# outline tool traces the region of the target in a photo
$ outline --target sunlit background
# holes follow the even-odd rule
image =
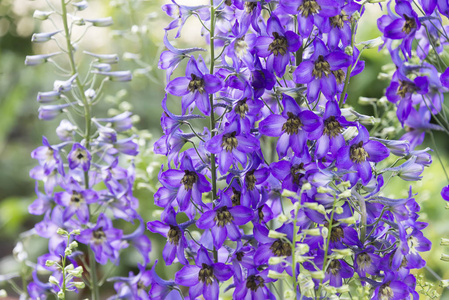
[[[48,10],[46,2],[42,0],[31,1],[23,0],[1,0],[0,5],[0,275],[18,271],[21,267],[13,257],[12,252],[22,232],[30,230],[42,217],[29,215],[27,207],[35,198],[35,184],[27,173],[38,163],[30,157],[31,151],[41,145],[43,134],[54,142],[58,140],[54,131],[61,119],[47,122],[38,120],[36,96],[38,92],[53,90],[53,81],[62,78],[57,69],[48,64],[28,68],[24,65],[25,55],[49,53],[57,50],[55,43],[36,46],[31,43],[31,35],[35,32],[53,31],[52,23],[36,21],[32,16],[35,9]],[[160,102],[164,95],[165,73],[157,68],[159,56],[164,47],[162,41],[164,32],[163,28],[171,20],[160,10],[163,0],[139,1],[132,0],[102,1],[89,1],[89,7],[81,16],[88,18],[112,16],[115,24],[108,28],[96,28],[88,32],[77,46],[80,50],[77,58],[83,60],[83,50],[98,53],[117,53],[123,59],[115,66],[116,70],[132,70],[134,77],[132,82],[111,85],[106,88],[108,92],[98,112],[105,116],[108,109],[113,113],[118,104],[122,110],[131,110],[141,118],[135,125],[138,129],[148,131],[152,136],[137,161],[141,175],[135,195],[141,202],[140,212],[146,221],[156,219],[152,196],[157,184],[156,175],[165,158],[151,154],[151,144],[162,134],[159,122],[161,113]],[[440,238],[449,238],[449,211],[440,195],[441,188],[448,184],[437,156],[437,151],[432,151],[434,164],[425,170],[423,180],[413,185],[413,190],[422,209],[421,220],[430,223],[424,232],[433,243],[433,250],[423,255],[433,273],[425,269],[418,271],[430,281],[437,282],[435,275],[449,279],[449,264],[439,260],[441,253],[449,253],[449,248],[439,246]],[[389,57],[381,51],[367,49],[361,58],[366,62],[366,70],[351,81],[348,102],[360,111],[369,115],[373,113],[372,107],[358,105],[359,96],[380,98],[389,82],[377,79],[382,66],[390,63]],[[200,34],[200,24],[192,18],[187,23],[177,44],[178,47],[199,47],[206,45]],[[366,13],[361,20],[357,42],[372,39],[380,35],[376,25],[377,16],[381,13],[380,8]],[[158,272],[163,278],[171,277],[180,265],[164,266],[161,257],[164,240],[155,234],[148,234],[153,241],[152,260],[159,259]],[[419,148],[430,147],[439,151],[443,165],[447,167],[449,152],[447,138],[436,133],[436,146],[429,139]],[[31,260],[46,252],[47,242],[37,238],[26,241]],[[409,185],[397,179],[386,193],[398,197],[407,196]],[[137,262],[132,255],[121,256],[121,265],[117,270],[122,272],[135,267]],[[403,132],[390,132],[388,138],[398,138]],[[178,99],[170,99],[170,107],[179,106]],[[188,0],[178,3],[200,4],[204,2]],[[1,283],[0,288],[8,288]],[[137,55],[140,59],[131,59]]]

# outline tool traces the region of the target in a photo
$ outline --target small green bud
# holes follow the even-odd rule
[[[351,196],[351,191],[349,190],[345,190],[345,191],[339,194],[338,197],[338,198],[342,199],[340,198],[347,198]]]
[[[79,266],[73,269],[72,267],[72,270],[68,270],[68,273],[75,277],[82,277],[83,270],[82,266]]]
[[[443,246],[449,246],[449,239],[445,238],[441,238],[440,245]]]
[[[339,223],[340,222],[347,224],[355,224],[356,222],[356,218],[353,216],[350,217],[341,219],[339,219]]]
[[[284,299],[295,299],[296,293],[294,291],[290,290],[286,290],[284,293]]]
[[[302,233],[306,235],[313,236],[320,236],[321,234],[320,229],[318,228],[315,228],[311,229],[306,229],[302,230]]]
[[[289,217],[283,214],[280,214],[278,218],[278,221],[281,223],[286,223],[289,219]]]
[[[309,252],[310,248],[308,244],[302,243],[300,243],[296,245],[296,251],[300,254],[304,254],[308,252]]]
[[[333,191],[334,190],[328,187],[325,187],[321,186],[317,188],[317,192],[320,193],[332,193]]]
[[[343,209],[341,206],[339,206],[335,208],[335,213],[338,214],[342,214],[344,210]]]
[[[343,286],[339,287],[336,288],[337,292],[341,294],[349,292],[350,290],[348,285],[341,285]]]
[[[65,251],[65,256],[70,256],[72,254],[72,250],[70,248],[66,248]]]
[[[0,289],[0,298],[7,297],[8,296],[6,290],[2,289]]]
[[[49,279],[49,283],[59,286],[59,282],[54,276],[50,276]]]
[[[78,247],[79,246],[77,242],[75,241],[74,241],[70,243],[69,246],[70,249],[74,249]]]
[[[347,248],[348,249],[332,249],[333,252],[338,255],[342,257],[343,258],[348,256],[352,256],[353,252],[352,250]]]
[[[290,275],[284,272],[285,273],[279,273],[275,271],[271,270],[270,269],[267,277],[269,278],[276,279],[290,278]]]
[[[68,235],[69,233],[65,230],[61,228],[58,228],[57,230],[57,234],[62,235]]]
[[[291,197],[295,199],[299,199],[299,195],[295,192],[288,190],[284,189],[281,194],[281,196],[286,197]]]
[[[45,264],[47,267],[51,267],[57,263],[55,261],[47,260]]]
[[[286,234],[285,233],[281,233],[274,230],[270,230],[268,236],[270,238],[277,238],[275,239],[286,237]]]
[[[348,56],[353,56],[353,48],[350,46],[346,46],[344,50],[345,54],[350,55]]]
[[[76,230],[72,230],[70,234],[73,235],[80,235],[81,232],[80,229],[74,229]]]
[[[324,279],[325,275],[323,271],[312,271],[311,273],[310,271],[310,276],[315,279]]]
[[[58,292],[57,297],[60,299],[65,299],[65,295],[63,291],[59,291],[61,292]]]
[[[268,264],[271,265],[276,265],[281,263],[285,261],[286,256],[282,256],[278,257],[277,256],[273,256],[269,258]]]
[[[311,184],[307,182],[308,183],[304,183],[301,189],[304,191],[309,190],[312,188]]]
[[[449,279],[445,279],[447,280],[441,280],[439,286],[443,288],[449,287]]]
[[[440,260],[447,262],[449,262],[449,255],[445,254],[441,254]]]
[[[83,282],[72,282],[72,285],[77,288],[80,289],[84,289],[85,287],[85,283]]]

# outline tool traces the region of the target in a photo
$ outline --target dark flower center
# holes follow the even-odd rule
[[[276,56],[279,55],[284,55],[287,53],[288,43],[287,39],[285,37],[281,36],[276,32],[273,32],[274,39],[272,43],[269,45],[268,50],[272,52],[272,54]]]
[[[100,227],[100,228],[94,231],[93,232],[93,238],[95,243],[98,244],[99,244],[105,241],[106,240],[106,236],[104,232],[102,227]]]
[[[203,263],[202,265],[202,269],[199,272],[198,279],[208,285],[211,285],[216,278],[214,275],[213,269],[212,267],[208,265]]]
[[[254,174],[254,170],[247,172],[247,174],[245,176],[246,186],[248,190],[254,190],[257,180]]]
[[[184,186],[186,190],[191,190],[193,186],[193,184],[197,182],[198,177],[196,173],[187,170],[186,169],[185,174],[181,180],[181,182]]]
[[[234,220],[234,218],[230,212],[228,210],[226,206],[223,207],[218,209],[217,208],[216,215],[214,218],[214,221],[216,221],[218,226],[220,227],[224,227],[226,225],[230,223]]]
[[[417,27],[417,26],[416,22],[414,18],[411,18],[404,14],[403,16],[406,21],[402,29],[402,31],[406,33],[406,34],[410,34],[411,31]]]
[[[369,155],[363,147],[363,141],[361,141],[357,144],[355,144],[351,146],[350,151],[350,159],[355,163],[360,163],[366,161],[366,158],[370,156]]]
[[[325,120],[324,123],[324,134],[325,134],[331,137],[335,137],[339,135],[341,132],[343,128],[340,124],[338,120],[335,119],[335,116],[331,116]]]
[[[283,124],[282,129],[283,130],[290,135],[293,134],[297,134],[299,130],[303,125],[299,117],[290,112],[287,112],[288,120]]]
[[[370,256],[366,253],[362,253],[357,256],[357,263],[360,269],[362,270],[366,269],[366,268],[371,266],[372,261]]]
[[[322,78],[323,74],[327,77],[328,77],[331,71],[330,68],[330,64],[326,61],[322,55],[319,55],[318,59],[315,62],[314,66],[314,70],[312,71],[312,75],[317,78]]]
[[[245,10],[248,14],[252,13],[252,12],[257,6],[257,2],[252,2],[246,1],[244,7],[245,5]]]
[[[264,287],[264,280],[261,276],[257,275],[250,275],[247,279],[246,287],[247,289],[251,289],[253,291],[258,291],[256,290],[260,287]]]
[[[328,273],[330,273],[335,276],[336,275],[338,274],[341,268],[341,263],[337,260],[332,260],[329,265],[326,271]]]
[[[341,29],[343,28],[344,24],[344,22],[349,20],[349,18],[347,14],[342,10],[340,14],[336,16],[330,17],[330,22],[332,27],[337,27]]]
[[[345,237],[344,231],[342,227],[338,225],[339,226],[332,226],[331,232],[330,239],[332,242],[338,242]],[[329,223],[327,222],[324,223],[325,227],[329,228]],[[337,223],[334,220],[333,224]]]
[[[177,226],[170,225],[170,228],[167,235],[168,238],[170,243],[175,245],[178,246],[180,238],[181,238],[181,231],[179,227]]]
[[[226,134],[224,134],[222,138],[222,142],[221,146],[228,152],[230,152],[237,147],[238,143],[238,141],[236,137],[236,133],[234,130],[234,132]]]
[[[237,104],[234,109],[234,112],[239,115],[241,119],[245,118],[246,114],[249,110],[249,108],[246,102],[246,98],[243,100],[241,100],[237,102]]]
[[[417,89],[415,84],[411,82],[405,81],[399,81],[400,84],[397,90],[397,96],[398,94],[401,98],[405,98],[406,94],[415,92],[416,90]]]
[[[338,84],[342,84],[344,82],[345,78],[345,74],[343,70],[339,69],[340,70],[332,71],[331,71],[334,75],[336,79],[336,81]]]
[[[294,165],[291,167],[290,174],[292,175],[292,179],[293,183],[297,184],[298,185],[300,184],[300,180],[302,176],[303,178],[303,172],[301,171],[304,171],[304,163],[302,163],[298,165]]]
[[[226,0],[225,3],[227,6],[231,6],[232,4],[232,0]]]
[[[394,295],[394,293],[390,286],[388,285],[390,284],[389,282],[387,283],[382,285],[379,290],[379,299],[382,300],[388,300],[393,299]]]
[[[237,190],[233,187],[232,186],[233,194],[231,197],[232,202],[233,206],[241,205],[240,204],[241,194],[241,192]]]
[[[83,153],[78,153],[77,158],[77,159],[81,160],[84,156]]]
[[[193,93],[193,92],[197,91],[201,94],[205,91],[204,88],[205,84],[204,83],[204,79],[196,76],[195,74],[191,74],[191,81],[190,81],[188,86],[188,90]]]
[[[236,258],[238,261],[242,261],[242,260],[244,256],[244,252],[240,251],[236,253]]]
[[[318,13],[321,9],[320,5],[314,0],[304,0],[304,2],[298,7],[298,11],[302,13],[301,14],[302,16],[307,18],[310,14],[311,15]]]
[[[258,208],[258,213],[259,221],[262,221],[264,217],[264,214],[262,210],[263,208],[263,206],[262,206]]]
[[[71,202],[77,204],[83,201],[84,199],[84,197],[79,193],[75,191],[72,191]]]
[[[292,254],[292,250],[291,245],[287,242],[280,239],[277,239],[270,247],[270,248],[275,256],[291,256]]]

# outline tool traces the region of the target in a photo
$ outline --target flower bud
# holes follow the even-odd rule
[[[78,281],[73,281],[71,284],[75,287],[79,289],[84,289],[85,287],[85,283],[81,281],[82,282]]]
[[[351,196],[351,192],[350,190],[346,190],[344,191],[338,195],[338,198],[349,198]]]
[[[55,278],[57,277],[51,276],[49,278],[49,283],[59,286],[59,281]]]
[[[352,256],[353,252],[351,249],[345,248],[347,249],[332,249],[335,259],[342,259],[349,256]]]
[[[338,214],[342,214],[344,211],[342,207],[340,206],[339,206],[335,208],[335,213]]]
[[[449,287],[449,279],[445,280],[441,280],[439,286],[443,288]]]
[[[284,197],[290,197],[295,199],[299,199],[299,195],[295,192],[289,190],[283,189],[285,190],[282,190],[281,196]]]
[[[440,260],[447,262],[449,262],[449,255],[445,254],[441,254]]]
[[[290,274],[289,276],[288,274],[284,272],[285,273],[279,273],[275,271],[271,270],[270,269],[267,276],[268,278],[277,279],[290,278]]]
[[[116,82],[122,82],[131,81],[132,79],[132,73],[129,71],[118,71],[108,72],[96,71],[92,73],[103,75],[106,76],[107,76],[109,80]]]
[[[60,30],[56,31],[47,33],[34,33],[32,36],[31,41],[37,43],[43,43],[48,41],[52,39],[52,37],[61,31],[62,30]]]
[[[67,271],[75,270],[74,269],[74,268],[73,264],[70,264],[66,266],[65,269]]]
[[[45,263],[45,264],[47,267],[51,267],[57,263],[55,261],[47,260]]]
[[[312,229],[304,229],[303,228],[302,233],[309,236],[320,236],[321,234],[321,232],[319,228],[314,228]]]
[[[350,291],[349,286],[344,284],[344,285],[341,286],[336,288],[337,292],[341,294],[346,293]]]
[[[276,265],[281,263],[285,261],[286,256],[282,256],[276,257],[278,256],[273,256],[269,258],[268,264],[271,265]]]
[[[79,11],[85,10],[88,6],[88,5],[87,1],[83,0],[84,1],[76,2],[72,2],[71,4]]]
[[[63,235],[68,235],[69,233],[65,230],[61,228],[58,228],[56,232],[58,233],[56,234]]]
[[[48,59],[61,53],[62,52],[57,52],[55,53],[46,54],[38,55],[32,55],[26,56],[25,63],[25,65],[29,66],[33,66],[42,64],[47,62],[48,60]]]
[[[105,17],[107,18],[90,19],[86,19],[84,20],[92,24],[92,26],[99,27],[107,27],[112,25],[113,23],[112,17]]]
[[[319,186],[317,189],[317,192],[320,193],[332,193],[333,191],[334,190],[328,187]]]
[[[278,221],[283,224],[284,223],[286,223],[289,219],[289,217],[283,214],[280,214],[278,217]]]
[[[322,227],[321,236],[326,239],[328,237],[329,231],[327,227]]]
[[[38,110],[39,115],[39,119],[46,120],[51,120],[55,118],[61,113],[63,112],[63,109],[71,105],[72,104],[64,104],[60,105],[48,105],[40,106]]]
[[[296,255],[295,254],[295,258],[296,262],[301,263],[303,263],[310,260],[313,260],[314,257],[310,256]]]
[[[350,55],[348,56],[353,56],[353,48],[349,45],[347,46],[346,46],[344,50],[345,54]]]
[[[2,289],[0,289],[0,298],[7,297],[8,296],[6,290]]]
[[[294,291],[290,290],[286,290],[284,293],[284,299],[295,299],[296,293]]]
[[[325,275],[323,271],[311,271],[310,274],[311,277],[315,279],[324,279]]]
[[[75,277],[79,277],[78,278],[82,277],[83,270],[82,266],[78,266],[78,267],[71,270],[68,270],[68,273]],[[71,265],[72,267],[74,266],[72,265]]]
[[[72,230],[70,234],[73,235],[80,235],[81,232],[80,229],[75,229],[73,230]]]
[[[98,62],[102,63],[113,64],[117,63],[119,59],[118,55],[116,54],[97,54],[86,51],[82,52],[84,53],[91,56],[96,58]]]
[[[318,203],[314,202],[308,202],[304,203],[304,206],[310,209],[318,212],[322,214],[324,214],[326,213],[323,205],[319,205]]]
[[[42,103],[48,103],[59,100],[61,97],[61,95],[59,91],[51,91],[47,92],[38,92],[37,98],[37,102]]]
[[[286,237],[286,234],[285,233],[281,233],[274,230],[270,230],[268,234],[268,237],[271,238],[277,238],[275,239]]]
[[[359,20],[361,16],[359,12],[356,10],[352,15],[352,19],[355,21],[358,21]]]
[[[308,244],[304,243],[301,243],[297,244],[295,248],[296,248],[296,251],[300,254],[304,254],[308,252],[309,252],[310,248]]]
[[[65,299],[65,295],[63,291],[59,291],[61,292],[58,292],[57,297],[60,299]]]
[[[445,238],[441,238],[440,245],[441,246],[449,246],[449,239]]]
[[[359,96],[358,103],[361,105],[372,105],[374,104],[379,100],[376,98],[360,97]]]
[[[311,184],[307,182],[308,183],[304,183],[301,189],[302,190],[304,191],[309,190],[312,188]]]
[[[353,216],[350,217],[341,219],[339,219],[339,223],[340,222],[347,224],[355,224],[356,222],[356,218]]]
[[[66,248],[64,253],[66,257],[67,256],[70,256],[72,254],[72,250],[68,248]]]

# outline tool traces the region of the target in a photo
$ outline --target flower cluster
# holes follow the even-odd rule
[[[118,60],[117,54],[98,54],[84,52],[91,59],[89,72],[83,80],[78,70],[78,62],[74,58],[76,50],[73,45],[74,28],[88,24],[94,27],[104,27],[112,24],[111,18],[85,19],[77,15],[88,6],[85,1],[72,3],[73,10],[69,13],[67,4],[62,0],[60,11],[54,14],[36,11],[35,18],[55,24],[62,20],[64,30],[51,33],[37,33],[33,35],[33,42],[56,41],[61,48],[61,52],[50,55],[39,55],[27,56],[26,65],[35,65],[50,61],[61,70],[65,70],[69,79],[55,81],[53,90],[39,93],[36,100],[40,103],[39,119],[50,120],[64,116],[56,130],[60,143],[53,143],[43,136],[43,145],[34,150],[31,155],[39,164],[30,171],[30,175],[36,182],[37,199],[29,206],[29,213],[36,215],[44,215],[43,220],[36,224],[32,232],[49,240],[48,253],[38,258],[32,282],[28,286],[28,295],[33,299],[45,299],[49,293],[56,293],[60,299],[64,299],[66,291],[76,291],[84,286],[83,282],[72,282],[73,276],[66,276],[66,259],[75,270],[80,270],[78,277],[83,279],[92,292],[92,299],[99,299],[99,285],[105,278],[97,278],[97,263],[104,265],[109,262],[118,265],[121,251],[131,245],[141,254],[141,259],[144,265],[148,264],[151,245],[149,238],[144,234],[144,223],[137,211],[139,202],[133,195],[133,189],[135,174],[132,158],[138,154],[138,144],[133,140],[132,131],[133,121],[131,112],[126,111],[107,118],[98,118],[93,115],[93,108],[102,98],[104,86],[110,81],[129,81],[132,74],[128,71],[112,71],[113,66]],[[131,223],[127,228],[135,231],[127,234],[115,224],[114,219]],[[65,52],[70,65],[67,70],[52,57],[59,57]],[[50,284],[42,282],[38,276],[44,269],[51,273]],[[77,232],[76,236],[61,237],[60,232]],[[70,245],[79,244],[80,251],[71,251]],[[89,271],[80,275],[84,268]]]
[[[388,14],[378,20],[379,27],[397,68],[386,94],[387,99],[396,104],[399,121],[412,128],[401,140],[388,140],[376,131],[369,132],[365,125],[367,117],[356,112],[346,104],[349,80],[363,71],[362,50],[375,46],[376,40],[354,46],[357,27],[363,15],[374,4],[349,0],[289,0],[275,1],[211,0],[210,6],[184,6],[173,1],[162,8],[174,19],[166,29],[164,43],[167,48],[161,55],[159,66],[167,71],[166,92],[181,109],[178,115],[169,110],[166,96],[161,104],[164,110],[161,119],[164,135],[155,143],[154,152],[168,156],[168,162],[159,173],[160,188],[155,195],[155,204],[163,208],[161,221],[148,222],[147,229],[168,238],[162,255],[167,265],[178,262],[184,266],[176,273],[174,282],[161,282],[154,272],[154,283],[166,292],[149,297],[162,300],[170,292],[177,292],[176,285],[189,287],[189,298],[218,299],[220,290],[232,293],[234,299],[325,299],[348,294],[350,284],[357,286],[360,294],[375,299],[417,299],[416,280],[411,271],[426,265],[419,253],[430,250],[431,242],[421,233],[427,224],[419,220],[419,207],[411,190],[401,199],[388,198],[382,193],[392,176],[408,181],[420,180],[424,168],[432,162],[427,150],[414,150],[427,130],[440,128],[430,122],[430,115],[440,112],[449,74],[424,61],[430,43],[438,54],[447,41],[439,12],[447,15],[447,7],[440,1],[421,1],[426,16],[419,17],[413,2],[403,0],[387,1]],[[198,18],[210,45],[208,56],[196,54],[200,48],[176,49],[168,37],[174,29],[178,38],[187,18]],[[412,43],[415,39],[419,42],[421,63],[411,65]],[[183,60],[187,61],[184,76],[172,78],[173,72]],[[281,296],[275,288],[281,280],[290,285]],[[201,119],[208,119],[209,126],[200,130]]]

